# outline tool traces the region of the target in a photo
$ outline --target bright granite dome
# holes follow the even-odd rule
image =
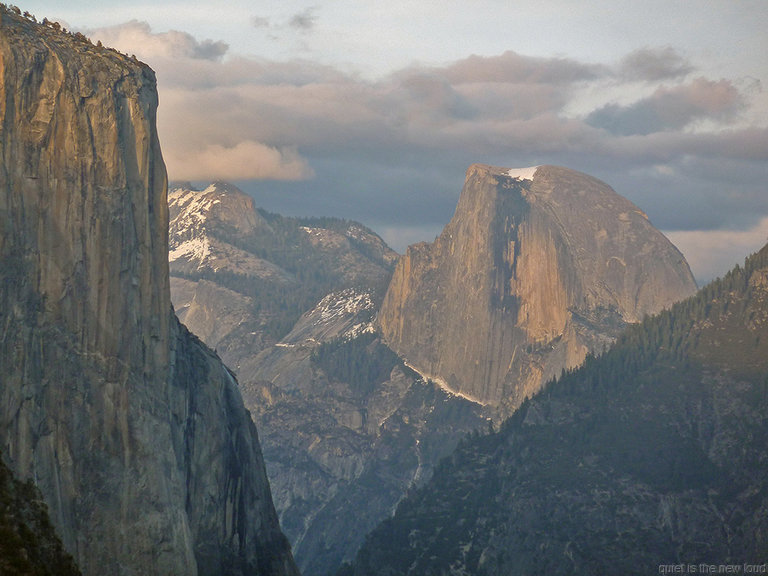
[[[604,183],[585,174],[562,167],[536,166],[519,170],[479,165],[470,166],[454,217],[434,243],[412,245],[398,263],[378,319],[387,343],[421,373],[446,384],[453,392],[499,408],[506,415],[563,369],[579,365],[590,351],[599,352],[613,340],[627,323],[635,322],[694,292],[696,285],[684,257],[648,220],[643,212]]]

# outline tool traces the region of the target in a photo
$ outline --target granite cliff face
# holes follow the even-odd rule
[[[3,8],[0,13],[0,413],[0,440],[4,457],[19,478],[32,478],[41,490],[58,533],[84,574],[297,574],[288,545],[277,524],[255,428],[243,405],[235,380],[217,357],[177,322],[171,307],[168,268],[166,177],[155,126],[157,96],[154,74],[148,67],[108,49],[93,46],[81,35],[72,36]]]
[[[365,331],[356,336],[355,314],[342,314],[331,323],[342,329],[338,338],[326,338],[329,322],[310,323],[327,307],[330,297],[306,314],[282,342],[261,352],[253,361],[260,369],[254,380],[242,382],[243,396],[258,423],[276,505],[284,529],[293,544],[296,559],[304,575],[321,576],[332,573],[342,562],[351,560],[367,533],[390,514],[407,492],[429,480],[435,463],[450,453],[461,439],[473,431],[488,429],[487,417],[481,406],[448,393],[409,370],[374,332]],[[330,295],[334,303],[346,301],[342,295]]]
[[[566,168],[544,166],[517,171],[475,164],[470,169],[454,217],[434,243],[412,245],[398,263],[379,316],[380,327],[388,344],[418,370],[458,393],[510,413],[547,380],[582,362],[589,351],[601,351],[626,326],[695,292],[695,282],[683,257],[638,208],[596,179]]]
[[[366,534],[388,515],[407,491],[429,479],[433,465],[472,430],[489,428],[482,406],[449,394],[407,369],[374,331],[373,319],[397,257],[380,238],[360,224],[331,218],[293,219],[257,210],[249,197],[231,185],[218,182],[198,191],[185,184],[173,186],[169,194],[171,292],[178,316],[220,354],[237,373],[246,406],[257,421],[275,503],[283,529],[292,542],[296,561],[305,576],[326,576],[346,560],[351,560]]]

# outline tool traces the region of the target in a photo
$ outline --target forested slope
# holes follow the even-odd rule
[[[370,535],[347,574],[651,574],[664,564],[762,564],[768,556],[768,246],[722,278],[671,309],[628,329],[611,349],[599,358],[589,357],[583,367],[564,375],[522,406],[498,433],[464,441],[453,455],[438,466],[431,483],[401,503],[395,515]]]

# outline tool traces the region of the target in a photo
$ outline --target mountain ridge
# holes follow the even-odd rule
[[[331,218],[288,218],[256,209],[252,198],[231,184],[219,181],[199,191],[181,185],[169,192],[170,228],[169,254],[172,291],[177,314],[194,332],[210,335],[206,342],[220,351],[226,363],[239,372],[246,342],[252,353],[276,343],[290,330],[302,314],[331,292],[369,285],[374,299],[388,280],[395,255],[379,237],[359,223]],[[226,301],[236,310],[222,309],[211,315],[206,307],[214,309]],[[211,322],[217,324],[218,337],[212,338]]]
[[[171,288],[177,315],[220,353],[237,374],[244,400],[257,422],[278,513],[303,574],[322,576],[335,570],[343,560],[351,560],[365,533],[386,517],[409,487],[428,478],[433,464],[471,430],[488,425],[481,408],[452,395],[412,373],[381,341],[373,322],[396,256],[378,237],[360,223],[331,218],[289,218],[259,210],[243,197],[241,210],[255,210],[266,223],[254,235],[235,235],[208,210],[203,224],[184,217],[183,208],[195,201],[220,208],[232,194],[214,184],[194,193],[187,184],[171,188],[171,259],[180,244],[208,239],[211,246],[229,243],[281,270],[286,281],[231,273],[239,266],[212,251],[205,259],[177,258],[171,261]]]
[[[768,551],[766,464],[768,440],[768,245],[730,272],[689,298],[627,329],[607,352],[548,384],[503,424],[499,432],[467,440],[437,467],[431,482],[401,502],[394,516],[368,536],[354,563],[341,570],[338,575],[417,574],[540,574],[651,573],[669,565],[764,565]]]
[[[281,523],[294,544],[294,553],[305,574],[325,574],[352,557],[364,534],[389,513],[402,496],[430,479],[432,466],[452,449],[463,435],[489,426],[488,419],[503,414],[492,400],[462,389],[403,355],[398,361],[382,342],[375,316],[388,274],[361,266],[356,280],[339,263],[354,261],[345,250],[360,250],[351,240],[353,228],[368,234],[363,226],[334,219],[297,219],[266,213],[244,198],[241,210],[257,210],[263,221],[250,237],[217,222],[214,210],[207,211],[204,225],[185,225],[184,208],[196,202],[219,208],[233,190],[227,185],[215,183],[198,192],[183,184],[171,192],[171,281],[177,313],[220,352],[237,373],[245,400],[259,426]],[[489,197],[496,193],[504,207],[517,207],[518,211],[494,210],[494,203],[475,198],[471,210],[464,194],[456,213],[471,211],[476,218],[465,231],[467,258],[481,241],[491,246],[490,262],[478,264],[470,286],[490,285],[503,316],[514,317],[515,296],[506,289],[507,281],[493,274],[496,268],[505,273],[515,269],[516,246],[495,240],[493,229],[501,229],[504,234],[525,224],[516,214],[539,194],[558,195],[550,189],[529,191],[537,172],[563,169],[540,167],[519,171],[477,165],[468,169],[481,184],[467,191]],[[596,288],[591,301],[602,305],[559,308],[557,319],[568,322],[570,333],[577,335],[579,353],[606,348],[626,324]],[[262,289],[275,279],[256,279],[227,259],[211,253],[200,259],[178,259],[178,245],[206,240],[210,246],[226,241],[284,271],[291,278],[278,289]],[[536,325],[536,317],[546,306],[541,303],[524,309],[529,324],[513,328],[521,333],[539,331],[545,336],[511,355],[529,356],[529,364],[541,373],[560,373],[570,353],[561,333]],[[646,220],[640,211],[612,191],[603,193],[623,209],[613,209],[617,228],[633,219]],[[268,333],[258,314],[271,314],[282,330]],[[395,260],[393,253],[378,251],[376,261],[383,265]],[[472,338],[463,331],[438,333],[437,338]],[[539,276],[559,266],[556,251]],[[472,301],[456,291],[452,302],[463,307]],[[576,224],[559,218],[555,226],[562,237],[564,227]],[[302,310],[302,314],[286,315],[283,302]],[[290,289],[308,295],[306,299],[286,299]],[[423,283],[439,290],[448,283],[434,279]],[[429,251],[426,243],[411,248],[411,252]],[[408,266],[408,255],[398,258],[397,266]],[[483,181],[491,178],[499,189],[491,190]],[[551,346],[559,348],[548,361]],[[593,186],[595,179],[579,174]],[[543,313],[539,325],[549,321]]]

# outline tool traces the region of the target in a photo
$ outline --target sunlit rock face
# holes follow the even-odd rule
[[[648,220],[643,212],[604,183],[585,174],[552,165],[519,170],[473,164],[470,168],[454,217],[434,243],[412,245],[398,263],[378,319],[386,341],[416,369],[468,397],[510,411],[563,369],[579,365],[590,351],[599,352],[613,340],[626,323],[635,322],[694,292],[697,287],[683,256]]]
[[[0,443],[5,458],[20,479],[32,478],[40,488],[57,531],[85,574],[297,574],[273,507],[255,427],[244,407],[234,379],[214,354],[180,325],[172,313],[168,277],[168,218],[165,171],[155,125],[157,96],[154,72],[139,62],[4,9],[0,11],[0,372]]]
[[[483,407],[449,393],[433,383],[423,381],[382,344],[372,322],[398,256],[376,234],[359,223],[333,218],[290,218],[257,209],[250,197],[229,183],[215,182],[198,190],[183,182],[169,187],[171,294],[177,316],[236,371],[244,401],[257,423],[275,505],[285,534],[291,539],[295,560],[305,576],[333,575],[343,562],[351,561],[368,532],[389,515],[406,493],[427,481],[435,464],[450,452],[469,432],[489,429]]]

